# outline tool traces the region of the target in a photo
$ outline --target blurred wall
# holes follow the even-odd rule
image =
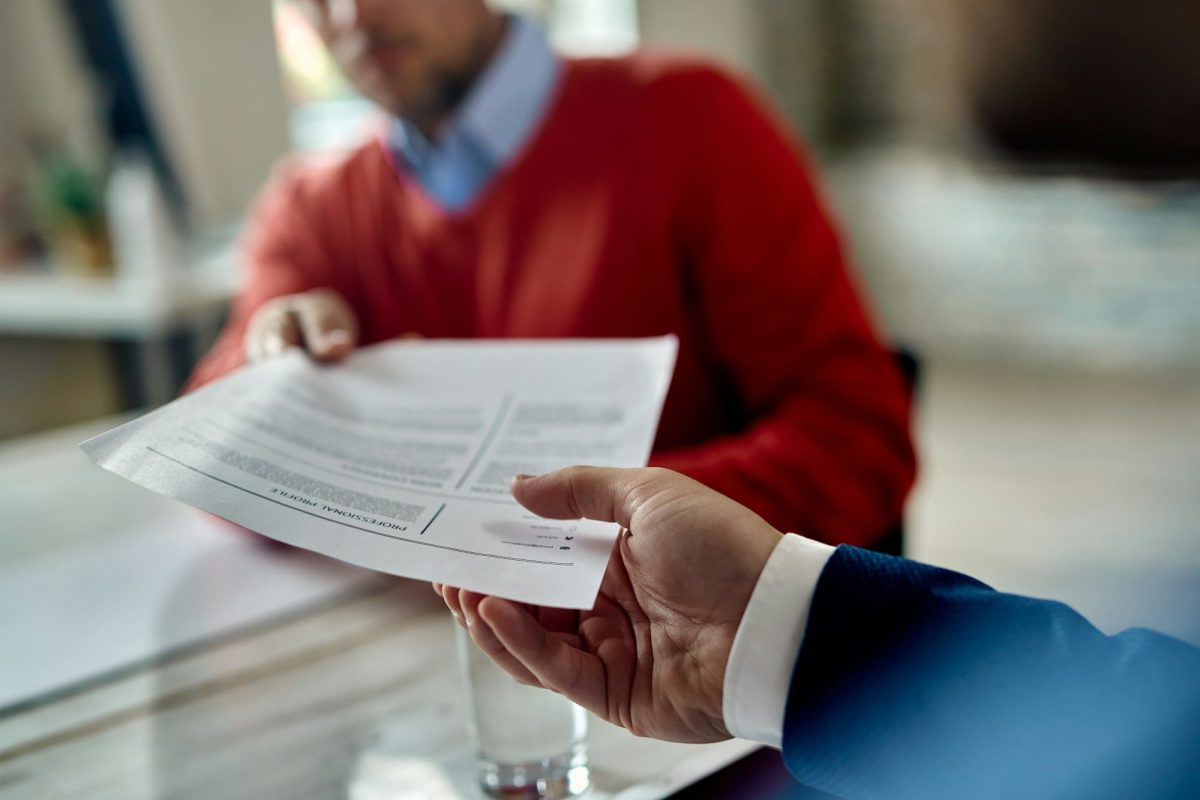
[[[46,0],[2,0],[0,11],[0,171],[13,176],[23,169],[29,135],[46,133],[62,134],[76,152],[96,159],[103,149],[96,122],[96,89],[81,61],[59,3]]]
[[[1022,159],[1051,158],[1093,162],[1127,170],[1185,172],[1200,177],[1200,4],[1192,0],[1148,0],[1134,5],[1124,0],[975,0],[969,4],[951,0],[904,0],[924,15],[944,18],[954,47],[942,48],[953,57],[942,84],[962,98],[963,111],[987,141]]]
[[[639,4],[639,24],[643,39],[648,44],[685,48],[705,52],[747,73],[758,73],[763,60],[763,44],[753,0],[746,2],[729,2],[725,0],[641,0]]]
[[[288,147],[287,126],[288,104],[282,88],[273,37],[271,2],[264,0],[118,0],[152,109],[187,193],[193,222],[201,224],[234,220],[240,216],[268,174],[272,164]]]
[[[194,223],[225,222],[239,217],[279,156],[287,150],[288,104],[283,92],[274,47],[270,1],[261,0],[117,0],[157,127],[189,197]],[[0,21],[0,170],[11,175],[22,170],[26,138],[35,133],[63,134],[73,150],[97,165],[102,164],[108,147],[96,121],[100,92],[83,65],[59,3],[51,0],[3,0]]]
[[[117,0],[151,112],[191,202],[191,221],[200,225],[237,219],[265,179],[273,161],[286,150],[288,106],[282,90],[275,53],[269,0]],[[28,140],[31,135],[58,135],[95,170],[104,168],[110,147],[101,125],[103,96],[82,59],[62,3],[57,0],[0,0],[0,176],[19,180],[28,169]],[[111,352],[103,342],[16,336],[0,339],[0,438],[110,413],[118,406]]]
[[[28,139],[31,135],[60,134],[72,149],[94,163],[100,161],[105,148],[96,121],[96,90],[76,50],[70,29],[58,3],[45,0],[0,0],[0,175],[18,180],[27,168]],[[102,345],[92,342],[17,338],[0,341],[0,438],[109,412],[115,407],[115,387],[108,369],[108,353]]]
[[[836,8],[824,0],[639,0],[639,27],[643,44],[694,51],[707,55],[754,79],[778,108],[818,148],[828,143],[832,123],[831,108],[834,64],[829,40]]]
[[[887,333],[932,358],[1027,367],[1165,374],[1200,373],[1200,182],[1140,182],[1146,174],[1178,178],[1200,174],[1186,165],[1200,149],[1200,9],[1195,0],[1153,0],[1135,7],[1117,0],[814,0],[641,0],[642,28],[646,43],[696,48],[751,74],[815,146],[824,182],[841,215],[854,262]]]

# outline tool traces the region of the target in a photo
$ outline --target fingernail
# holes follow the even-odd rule
[[[340,329],[336,329],[327,333],[324,337],[323,342],[327,348],[348,344],[350,341],[350,335],[346,330]]]
[[[518,473],[514,475],[512,480],[514,483],[524,481],[536,477],[536,476],[524,473]]]

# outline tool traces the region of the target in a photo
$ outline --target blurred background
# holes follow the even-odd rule
[[[172,397],[219,327],[237,283],[237,240],[249,202],[281,156],[324,157],[372,131],[376,111],[351,91],[293,5],[262,0],[0,0],[0,642],[0,797],[150,797],[154,796],[435,797],[377,790],[402,773],[393,756],[464,757],[459,689],[439,663],[451,627],[427,590],[381,589],[376,578],[326,560],[291,560],[94,467],[76,444]],[[495,0],[543,19],[557,47],[568,54],[614,54],[649,45],[705,52],[754,81],[807,142],[843,227],[860,282],[888,339],[919,359],[915,421],[922,471],[905,520],[907,555],[968,572],[1002,589],[1068,601],[1108,632],[1143,624],[1200,643],[1200,9],[1195,0]],[[617,740],[597,725],[592,743],[612,764],[662,766],[684,747]]]
[[[970,571],[1015,590],[1070,599],[1108,628],[1146,622],[1200,642],[1200,333],[1200,4],[1187,0],[671,0],[497,0],[542,18],[560,50],[573,54],[619,53],[643,45],[703,51],[753,79],[810,144],[843,225],[865,290],[889,339],[917,353],[922,368],[917,400],[923,474],[909,515],[909,554]],[[376,124],[373,108],[352,93],[294,7],[264,0],[4,0],[0,38],[0,434],[5,469],[0,504],[33,515],[54,489],[29,477],[24,465],[64,425],[90,425],[169,400],[216,332],[236,283],[236,241],[243,213],[274,162],[288,152],[319,154],[347,146]]]

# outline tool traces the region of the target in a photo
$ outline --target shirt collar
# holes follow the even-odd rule
[[[546,111],[562,73],[562,61],[552,50],[541,27],[524,16],[508,15],[505,34],[496,51],[475,81],[444,131],[434,142],[430,142],[414,125],[401,118],[393,128],[391,142],[409,162],[418,165],[426,164],[432,153],[441,143],[457,138],[465,139],[496,168],[512,159],[532,134]]]

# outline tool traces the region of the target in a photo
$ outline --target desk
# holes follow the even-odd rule
[[[317,603],[178,648],[160,658],[108,672],[45,697],[0,711],[0,798],[152,798],[475,798],[451,618],[427,585],[368,574],[343,583]],[[0,565],[10,568],[108,543],[115,550],[130,526],[150,524],[167,536],[173,528],[197,525],[195,512],[95,469],[74,444],[116,422],[109,420],[0,445],[0,508],[4,508],[6,536],[0,536]],[[594,720],[591,741],[597,799],[650,783],[739,752],[739,743],[709,746],[675,745],[639,739]],[[213,615],[238,592],[236,584],[214,593],[199,564],[185,571],[153,615],[160,630],[169,633],[203,615]],[[82,602],[73,623],[59,621],[63,638],[77,635],[94,609]],[[126,566],[131,587],[146,565],[131,560]],[[30,596],[25,613],[38,614],[36,598]]]
[[[0,716],[0,800],[23,798],[353,798],[404,797],[397,787],[424,777],[467,792],[470,782],[451,624],[428,587],[396,581],[367,581],[309,608],[108,677]],[[1200,643],[1200,491],[1200,382],[1193,378],[1126,379],[1020,373],[932,364],[923,387],[918,433],[925,466],[910,518],[914,556],[970,572],[1004,589],[1061,599],[1075,605],[1107,631],[1141,623]],[[74,444],[116,423],[111,420],[0,445],[0,566],[109,541],[134,526],[195,524],[192,512],[91,466]],[[716,759],[723,750],[637,740],[598,722],[593,728],[593,761],[601,797],[684,766],[691,758]],[[159,612],[164,628],[180,618],[189,587],[183,585]]]

